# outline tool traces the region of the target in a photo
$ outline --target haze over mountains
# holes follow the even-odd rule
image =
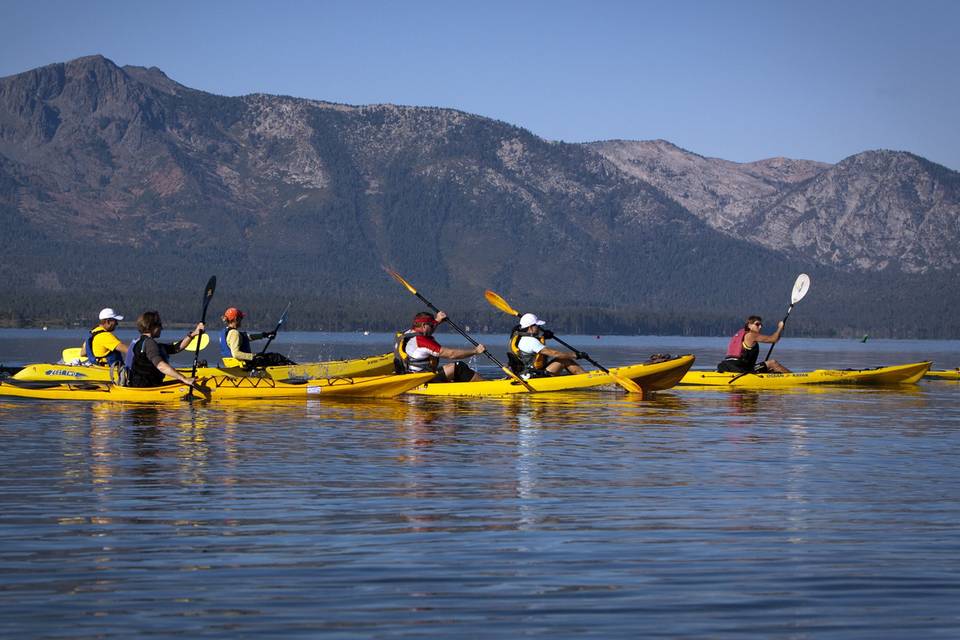
[[[186,322],[197,314],[203,285],[212,273],[220,279],[215,306],[248,306],[265,322],[292,299],[291,325],[300,329],[401,328],[418,305],[380,267],[393,266],[445,310],[476,326],[505,331],[510,321],[485,306],[482,291],[491,287],[520,308],[536,310],[571,331],[724,334],[746,313],[783,314],[795,275],[804,270],[814,278],[811,293],[791,319],[791,331],[830,335],[957,336],[956,274],[960,266],[960,174],[906,152],[866,151],[835,164],[780,158],[742,164],[697,155],[663,141],[570,144],[547,141],[513,125],[449,109],[383,105],[353,106],[282,96],[220,97],[180,85],[155,68],[119,67],[99,55],[0,78],[0,221],[5,231],[0,324],[89,322],[100,307],[154,308]]]

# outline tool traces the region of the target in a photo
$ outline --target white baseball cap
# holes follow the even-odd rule
[[[524,329],[534,325],[538,325],[540,326],[545,325],[545,321],[539,320],[535,314],[530,313],[526,313],[521,316],[519,323],[520,328]]]
[[[99,319],[102,320],[108,319],[123,320],[124,316],[118,314],[111,308],[105,308],[100,311],[99,315]]]

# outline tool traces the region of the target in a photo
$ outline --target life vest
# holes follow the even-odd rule
[[[548,358],[541,353],[532,354],[521,351],[518,346],[519,340],[523,337],[531,337],[538,340],[541,344],[545,344],[545,339],[542,335],[534,336],[520,329],[519,325],[515,325],[512,330],[509,344],[510,352],[519,359],[523,366],[524,372],[542,372],[548,363]]]
[[[96,336],[107,331],[102,327],[98,326],[91,330],[83,343],[83,353],[91,364],[107,366],[122,362],[124,359],[122,354],[116,350],[109,351],[105,356],[95,357],[93,354],[93,342]]]
[[[153,387],[162,384],[164,377],[164,373],[158,370],[149,358],[144,353],[145,342],[148,336],[141,336],[136,341],[132,342],[124,360],[127,371],[128,386],[135,387]],[[168,354],[164,345],[157,343],[161,357],[164,362],[168,362]]]
[[[411,330],[404,332],[398,332],[395,337],[394,354],[394,359],[395,371],[398,373],[405,373],[431,371],[436,372],[438,368],[439,362],[438,358],[432,357],[428,357],[416,359],[412,359],[406,350],[406,346],[411,339],[423,335]]]
[[[739,358],[743,351],[744,346],[743,341],[747,331],[745,328],[741,328],[730,340],[727,348],[726,357],[731,358]]]
[[[747,348],[744,344],[744,338],[747,332],[746,328],[741,328],[731,339],[728,345],[726,358],[738,360],[751,367],[756,364],[759,354],[759,343],[755,343],[752,347]]]
[[[227,336],[229,331],[236,331],[240,334],[239,350],[246,353],[252,353],[250,340],[248,334],[230,327],[225,327],[221,333],[219,341],[220,345],[221,356],[232,358],[233,354],[227,342]]]

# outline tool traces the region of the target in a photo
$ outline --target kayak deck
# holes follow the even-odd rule
[[[251,371],[239,367],[202,367],[197,369],[196,377],[232,376],[237,377],[265,377],[280,381],[296,381],[338,377],[351,377],[388,375],[393,373],[393,353],[356,359],[339,360],[270,367]],[[92,381],[111,382],[110,368],[104,366],[43,363],[27,364],[11,375],[14,379],[28,381]],[[179,372],[189,376],[192,370],[188,368],[179,368]]]
[[[596,370],[582,374],[539,377],[526,380],[528,386],[512,378],[471,382],[447,382],[427,383],[412,389],[407,393],[418,395],[443,396],[498,396],[516,394],[570,391],[617,384],[612,375]],[[677,384],[693,364],[695,357],[691,355],[683,355],[662,362],[637,364],[608,369],[611,373],[632,380],[643,389],[645,398],[652,391],[668,389]]]
[[[433,375],[417,374],[359,377],[334,377],[291,383],[277,381],[269,378],[213,376],[200,380],[199,390],[177,382],[165,383],[157,387],[141,388],[119,386],[108,382],[94,381],[69,382],[0,380],[0,396],[56,400],[136,402],[163,402],[189,399],[204,400],[263,399],[304,399],[312,397],[393,397],[421,384]]]
[[[780,388],[814,384],[838,384],[883,385],[914,384],[920,380],[929,369],[932,363],[928,361],[868,369],[846,369],[842,370],[820,369],[808,372],[741,374],[701,370],[693,370],[685,374],[679,384],[681,386],[707,386],[753,388]]]

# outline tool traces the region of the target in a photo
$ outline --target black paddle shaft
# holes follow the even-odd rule
[[[788,311],[782,321],[785,327],[787,321],[792,310],[794,306],[794,302],[788,307]],[[776,344],[777,343],[773,343],[770,347],[766,356],[764,360],[769,360],[772,352]]]
[[[266,351],[273,339],[273,338],[279,330],[285,321],[287,316],[288,311],[292,303],[288,303],[288,304],[281,316],[273,332],[271,337],[269,337],[266,343],[260,353],[262,356]]]
[[[575,354],[580,353],[577,349],[554,334],[552,339],[560,344],[574,352]],[[604,373],[609,374],[609,370],[588,356],[585,359],[596,367]]]
[[[217,281],[216,276],[211,276],[206,286],[204,293],[204,297],[202,309],[201,323],[205,324],[207,312],[215,290]],[[191,378],[195,377],[199,359],[200,346],[200,342],[199,338],[203,331],[198,336],[197,345],[192,369]]]

